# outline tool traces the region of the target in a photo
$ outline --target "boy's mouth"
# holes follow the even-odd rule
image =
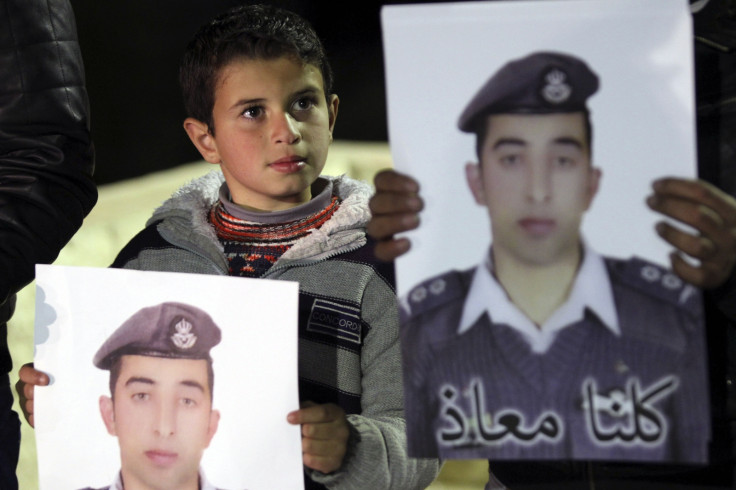
[[[285,157],[275,161],[270,164],[269,166],[276,171],[282,173],[295,173],[300,171],[306,164],[305,158],[303,157],[294,155],[294,156]]]

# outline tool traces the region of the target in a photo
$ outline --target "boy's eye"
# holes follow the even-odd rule
[[[256,119],[262,115],[264,111],[261,106],[252,106],[247,108],[242,112],[242,116],[248,119]]]
[[[303,111],[311,109],[316,103],[315,99],[311,97],[301,97],[294,102],[293,107],[294,111]]]
[[[131,398],[135,401],[145,401],[149,399],[150,395],[147,393],[134,393]]]

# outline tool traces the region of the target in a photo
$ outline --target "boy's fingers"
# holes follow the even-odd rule
[[[302,424],[327,423],[344,418],[344,410],[335,404],[320,404],[304,408],[299,410]]]
[[[22,390],[23,396],[28,400],[33,400],[34,396],[34,393],[35,385],[27,383],[23,383],[19,381],[18,385]],[[20,395],[20,390],[19,393]]]
[[[324,423],[339,419],[344,417],[344,410],[335,404],[315,404],[311,402],[306,402],[302,404],[303,408],[289,413],[287,417],[288,422],[294,424],[319,423]]]
[[[340,424],[304,424],[302,427],[302,439],[303,451],[318,454],[325,454],[332,453],[337,448],[343,449],[346,445],[349,435],[349,431],[347,427]]]
[[[302,404],[302,409],[287,414],[287,420],[293,424],[301,424],[303,464],[312,469],[326,473],[330,473],[340,468],[347,449],[347,443],[349,436],[348,425],[344,410],[335,404],[315,404],[308,402]]]
[[[308,423],[302,424],[301,428],[302,436],[309,439],[336,442],[334,441],[346,442],[350,434],[346,423],[341,420],[319,423]]]
[[[303,453],[303,464],[308,468],[328,474],[339,469],[342,464],[343,457],[333,456],[335,457],[328,457],[315,455],[307,453]]]
[[[48,385],[49,381],[48,375],[47,375],[41,371],[36,370],[33,366],[33,363],[28,363],[23,365],[19,371],[19,380],[20,380],[27,384],[34,385],[43,386]]]
[[[311,454],[316,455],[329,455],[333,450],[333,445],[331,441],[327,440],[307,437],[302,437],[302,452]]]
[[[35,427],[35,421],[33,413],[34,407],[34,391],[35,385],[47,385],[49,381],[48,376],[43,372],[35,370],[32,363],[28,363],[21,367],[19,371],[19,379],[15,386],[19,399],[19,404],[25,418],[31,427]]]

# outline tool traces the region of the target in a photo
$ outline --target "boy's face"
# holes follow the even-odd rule
[[[312,199],[310,187],[324,167],[337,113],[338,99],[334,94],[326,101],[321,72],[315,65],[301,63],[290,57],[286,56],[274,59],[238,59],[221,69],[216,87],[213,114],[215,135],[211,134],[203,123],[191,118],[186,120],[184,126],[192,140],[207,161],[220,164],[234,202],[246,208],[264,211],[273,211],[291,208]]]
[[[486,206],[490,215],[493,240],[494,257],[507,257],[527,265],[551,265],[576,255],[579,245],[579,231],[583,214],[589,207],[598,187],[600,171],[590,166],[590,150],[586,144],[585,115],[581,113],[530,115],[505,114],[489,116],[484,143],[481,148],[481,166],[469,164],[467,168],[468,183],[478,203]]]
[[[121,459],[121,471],[126,488],[144,488],[197,489],[199,464],[204,450],[209,444],[216,431],[219,420],[219,413],[211,409],[211,396],[207,378],[207,360],[172,359],[134,355],[127,355],[122,357],[119,377],[115,387],[114,400],[104,396],[100,398],[100,409],[108,432],[118,437]]]

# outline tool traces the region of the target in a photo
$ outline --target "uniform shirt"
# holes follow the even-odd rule
[[[602,257],[587,245],[584,250],[582,263],[572,285],[568,299],[540,326],[535,325],[521,310],[508,299],[505,291],[493,275],[493,264],[489,253],[485,262],[478,265],[468,292],[458,330],[459,336],[468,330],[484,312],[492,313],[495,322],[506,324],[518,331],[536,353],[544,353],[549,349],[560,330],[582,319],[586,309],[595,312],[602,322],[616,336],[621,335],[609,277]]]
[[[640,259],[622,260],[600,257],[588,248],[571,291],[571,302],[554,313],[538,334],[511,321],[521,314],[510,302],[485,265],[466,271],[452,271],[428,280],[413,289],[403,301],[401,335],[404,366],[406,414],[410,455],[422,457],[513,459],[583,459],[703,462],[710,433],[702,316],[699,294],[666,270]],[[486,299],[481,306],[470,306],[470,294]]]

